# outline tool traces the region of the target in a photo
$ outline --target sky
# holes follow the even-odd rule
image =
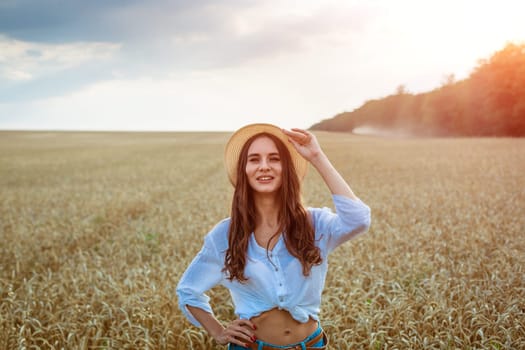
[[[481,59],[487,59],[510,42],[521,43],[525,42],[525,2],[513,0],[482,1],[466,0],[345,0],[162,0],[150,1],[128,0],[0,0],[0,129],[50,130],[197,131],[231,131],[251,122],[268,122],[287,128],[294,127],[304,128],[342,112],[355,110],[366,101],[390,95],[402,84],[408,92],[419,93],[439,87],[451,73],[458,80],[467,78]]]

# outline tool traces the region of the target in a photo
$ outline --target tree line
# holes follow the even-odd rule
[[[401,130],[405,133],[423,136],[506,136],[521,137],[525,136],[525,44],[508,43],[502,50],[496,52],[488,59],[480,60],[467,79],[457,81],[450,74],[441,86],[429,92],[414,94],[409,93],[402,85],[398,87],[396,93],[380,99],[370,100],[351,112],[342,113],[313,125],[311,130],[350,131],[363,126],[391,130]]]

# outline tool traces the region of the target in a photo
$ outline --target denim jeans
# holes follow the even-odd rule
[[[264,346],[270,346],[276,349],[281,349],[290,347],[298,345],[302,345],[305,349],[305,344],[312,339],[319,335],[322,331],[322,329],[318,323],[318,328],[311,334],[301,342],[292,344],[284,345],[276,345],[269,343],[264,342],[260,340],[255,341],[258,345],[260,349]],[[250,350],[248,348],[234,344],[229,344],[228,350]],[[321,347],[325,345],[323,339],[315,344],[311,345],[311,347]]]

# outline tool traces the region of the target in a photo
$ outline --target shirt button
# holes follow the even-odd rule
[[[284,298],[283,297],[279,297],[279,301],[282,302],[284,301]]]
[[[275,271],[278,271],[278,268],[276,266]]]

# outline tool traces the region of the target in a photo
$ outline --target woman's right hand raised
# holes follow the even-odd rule
[[[256,339],[254,332],[252,331],[256,329],[254,324],[250,321],[245,319],[236,319],[226,326],[223,330],[219,335],[215,337],[216,342],[222,345],[227,345],[225,344],[231,343],[245,347],[248,347],[248,343],[253,343]]]

